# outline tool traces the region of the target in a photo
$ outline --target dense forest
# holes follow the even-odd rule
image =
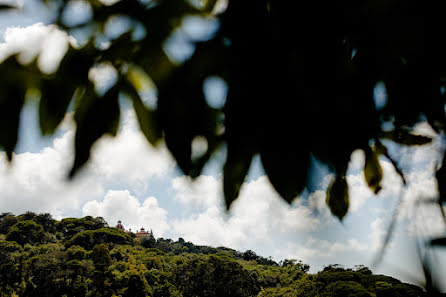
[[[374,275],[370,269],[361,265],[346,269],[339,265],[328,265],[320,272],[313,274],[309,273],[310,266],[294,259],[284,259],[278,263],[269,258],[262,257],[251,251],[240,252],[229,248],[201,246],[195,245],[180,238],[176,241],[150,236],[140,239],[132,233],[109,227],[102,217],[66,218],[60,221],[53,219],[50,214],[37,214],[29,212],[16,216],[10,213],[0,214],[0,296],[133,296],[155,296],[159,297],[178,296],[188,297],[209,296],[260,296],[264,297],[283,296],[362,296],[366,297],[395,296],[427,296],[421,288],[384,275]]]

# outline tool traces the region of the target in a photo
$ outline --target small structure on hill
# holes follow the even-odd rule
[[[153,233],[151,229],[150,232],[146,231],[142,226],[140,230],[135,233],[136,237],[143,238],[153,237]]]
[[[150,232],[149,232],[144,229],[144,227],[141,227],[141,229],[136,231],[135,235],[139,238],[148,238],[150,237],[155,238],[151,229]],[[132,233],[132,231],[131,229],[127,230],[125,228],[122,224],[121,220],[119,220],[115,228],[123,231],[127,233]]]
[[[116,226],[117,229],[124,231],[126,231],[120,220],[119,220],[117,225]]]

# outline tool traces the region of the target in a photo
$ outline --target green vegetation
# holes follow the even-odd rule
[[[120,296],[137,297],[142,296],[165,297],[173,296],[182,297],[271,297],[276,296],[333,297],[387,297],[428,296],[421,288],[401,282],[391,277],[373,274],[367,267],[359,266],[352,269],[345,269],[336,264],[325,267],[323,271],[313,274],[309,273],[309,265],[293,259],[285,259],[279,263],[256,255],[253,251],[239,252],[229,248],[219,247],[198,246],[186,241],[181,238],[175,242],[169,239],[156,239],[152,237],[141,239],[114,228],[109,228],[103,219],[90,217],[53,220],[49,214],[39,215],[29,212],[23,215],[0,214],[0,226],[8,226],[1,229],[0,240],[0,297],[13,296],[77,296]]]

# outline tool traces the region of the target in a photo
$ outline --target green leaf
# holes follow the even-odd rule
[[[365,150],[366,160],[365,159],[364,173],[365,179],[370,189],[376,194],[381,190],[381,182],[383,174],[378,157],[379,156],[375,149],[368,148]]]
[[[348,184],[346,180],[345,176],[337,176],[335,180],[332,182],[327,191],[326,202],[330,209],[333,215],[337,216],[341,221],[347,213],[349,206],[349,193]]]
[[[81,99],[76,109],[74,118],[77,126],[75,140],[75,158],[73,166],[68,177],[72,178],[82,166],[86,163],[90,156],[91,148],[95,141],[105,134],[109,134],[115,136],[118,130],[120,114],[118,99],[119,92],[117,86],[113,87],[102,97],[98,97],[94,90],[94,88],[90,83],[84,95]]]
[[[215,6],[217,2],[217,0],[207,0],[206,2],[205,0],[205,5],[203,6],[203,10],[204,12],[208,12],[208,13],[212,12],[215,7]]]
[[[43,135],[52,134],[63,119],[72,98],[75,89],[76,88],[58,79],[52,80],[43,80],[41,91],[42,94],[39,106],[39,116],[40,128]]]
[[[236,200],[238,196],[242,185],[249,170],[252,160],[253,154],[238,147],[234,147],[228,143],[228,147],[227,158],[224,167],[224,172],[223,187],[226,207],[229,211],[232,202]]]
[[[411,133],[407,130],[403,129],[399,129],[397,130],[382,132],[381,138],[383,138],[391,140],[404,145],[422,145],[430,143],[433,140],[429,137],[420,135],[416,135]]]

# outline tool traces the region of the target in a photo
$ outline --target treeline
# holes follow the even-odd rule
[[[224,247],[215,248],[195,245],[182,239],[175,241],[168,239],[150,237],[145,239],[135,238],[134,234],[108,227],[104,219],[90,217],[55,220],[48,214],[37,214],[29,212],[18,216],[8,213],[0,214],[0,296],[111,296],[197,297],[290,296],[327,297],[331,296],[348,297],[427,296],[421,288],[401,282],[389,276],[375,275],[367,267],[357,266],[352,269],[345,269],[337,265],[328,265],[323,271],[310,275],[308,265],[293,259],[285,259],[279,263],[257,255],[253,251],[240,252]]]

